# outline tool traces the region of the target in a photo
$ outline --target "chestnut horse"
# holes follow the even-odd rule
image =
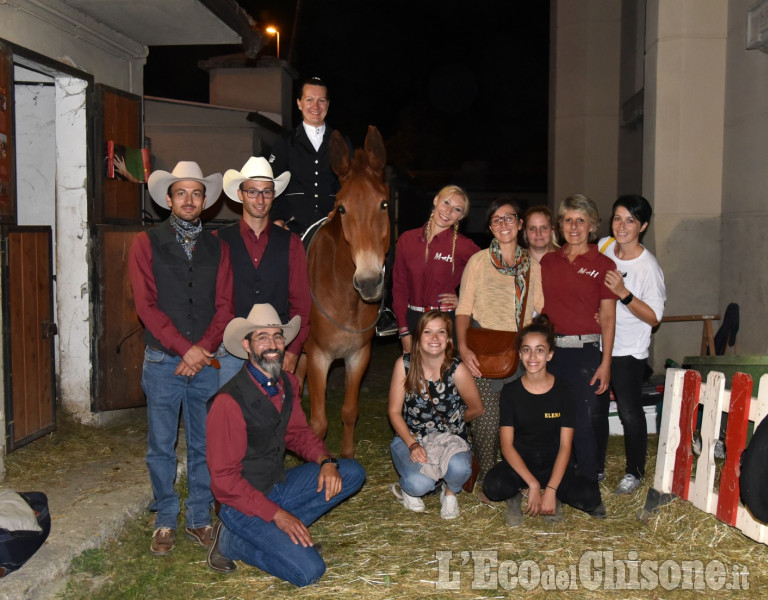
[[[390,240],[390,226],[388,212],[389,191],[383,179],[386,151],[381,135],[375,127],[369,126],[364,149],[357,149],[350,161],[348,147],[341,135],[334,131],[329,146],[331,167],[338,177],[341,185],[330,217],[311,240],[307,255],[307,262],[312,301],[310,334],[304,346],[310,401],[310,426],[319,436],[324,437],[327,431],[326,394],[328,372],[333,361],[343,358],[345,367],[345,395],[342,409],[343,435],[341,453],[343,457],[354,457],[354,429],[358,416],[358,397],[361,380],[370,360],[371,342],[379,313],[378,302],[382,295],[384,280],[384,263]],[[304,368],[300,364],[298,376]]]

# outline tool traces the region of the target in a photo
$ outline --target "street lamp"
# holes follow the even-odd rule
[[[275,27],[271,26],[270,26],[266,28],[266,32],[272,35],[276,35],[277,49],[277,57],[279,60],[280,44],[280,32]]]

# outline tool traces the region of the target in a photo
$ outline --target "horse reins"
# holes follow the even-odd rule
[[[310,292],[311,298],[319,312],[331,323],[338,328],[348,333],[355,334],[365,333],[376,326],[384,307],[384,296],[382,293],[382,298],[379,304],[376,318],[372,324],[362,329],[356,330],[351,329],[339,323],[328,314],[317,299],[313,291],[310,286]],[[306,251],[307,256],[309,255],[309,251],[314,240],[318,232],[325,224],[329,219],[326,217],[313,233]],[[315,226],[313,225],[310,229]]]

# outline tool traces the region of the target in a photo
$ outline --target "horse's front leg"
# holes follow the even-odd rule
[[[327,432],[328,424],[326,410],[326,399],[327,377],[332,359],[314,345],[310,345],[307,349],[307,365],[306,369],[308,389],[310,401],[310,415],[309,424],[312,429],[320,438],[324,438]]]
[[[307,357],[306,353],[302,352],[299,358],[296,369],[295,374],[299,382],[299,397],[302,398],[307,372]]]
[[[342,409],[343,430],[341,455],[346,458],[353,458],[355,453],[354,432],[359,413],[359,393],[361,381],[370,360],[371,346],[370,341],[359,350],[345,359],[345,394]]]

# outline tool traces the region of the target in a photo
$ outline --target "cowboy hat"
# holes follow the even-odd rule
[[[149,192],[154,201],[163,208],[168,208],[166,198],[170,186],[177,181],[188,180],[200,182],[205,186],[206,196],[203,208],[207,208],[215,203],[219,198],[222,187],[222,175],[217,173],[204,177],[202,171],[197,163],[192,161],[179,161],[171,173],[162,170],[158,170],[151,173],[147,182]]]
[[[225,347],[231,354],[243,359],[248,359],[248,354],[242,346],[242,340],[251,333],[259,329],[268,328],[282,328],[286,346],[297,337],[302,319],[299,315],[294,316],[287,324],[283,324],[276,310],[269,304],[255,304],[251,310],[247,318],[234,318],[225,328],[223,339]]]
[[[286,171],[276,178],[273,175],[273,171],[271,166],[265,158],[251,156],[240,171],[230,169],[224,174],[223,181],[224,192],[228,197],[237,202],[242,202],[239,198],[237,192],[242,182],[249,179],[253,179],[263,181],[273,181],[275,186],[275,197],[279,196],[286,188],[290,180],[291,175],[289,171]]]

